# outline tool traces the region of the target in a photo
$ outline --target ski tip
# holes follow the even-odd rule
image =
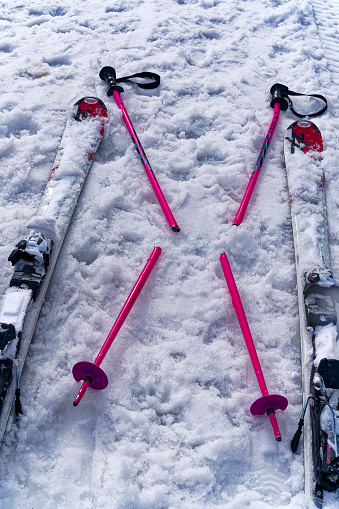
[[[75,401],[73,401],[73,405],[74,407],[78,406],[79,402]]]
[[[172,231],[175,232],[180,232],[180,228],[179,227],[175,225],[176,226],[172,226]]]
[[[240,225],[236,222],[233,222],[234,227],[235,226],[239,226]]]
[[[281,436],[277,436],[276,438],[275,436],[275,440],[278,442],[281,442],[282,438]]]

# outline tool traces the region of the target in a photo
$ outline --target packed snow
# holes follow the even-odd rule
[[[1,4],[0,189],[0,292],[5,293],[12,272],[7,258],[17,241],[27,234],[26,223],[37,213],[69,112],[75,102],[85,95],[100,97],[108,108],[108,123],[72,221],[41,312],[21,380],[23,414],[18,424],[11,418],[0,454],[0,509],[242,509],[304,509],[302,446],[295,456],[289,448],[302,408],[299,324],[293,240],[283,150],[284,131],[296,119],[289,110],[282,113],[243,224],[237,228],[232,223],[272,118],[269,90],[274,83],[282,83],[299,92],[325,94],[329,103],[328,111],[315,121],[323,134],[332,268],[339,273],[339,174],[337,150],[339,61],[337,47],[339,4],[334,0],[244,0],[62,0],[8,1]],[[106,97],[107,86],[99,77],[100,68],[113,65],[119,77],[146,70],[161,74],[161,87],[149,91],[124,83],[123,101],[181,231],[170,231],[113,98]],[[267,416],[251,416],[250,405],[261,395],[218,260],[222,251],[227,253],[253,336],[269,391],[289,398],[287,411],[276,411],[283,441],[276,442]],[[93,362],[154,246],[162,247],[161,257],[101,367],[105,370],[110,383],[103,392],[89,389],[77,408],[71,405],[81,385],[73,380],[72,366],[83,359]],[[326,494],[325,509],[339,507],[339,494]],[[308,99],[293,98],[297,110],[317,106]],[[305,193],[311,192],[311,182],[304,180]]]

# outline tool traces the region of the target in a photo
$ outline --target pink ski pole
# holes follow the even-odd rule
[[[239,226],[243,220],[246,211],[260,172],[264,160],[273,135],[279,118],[280,110],[286,111],[288,103],[285,97],[286,92],[288,89],[285,85],[276,84],[271,88],[272,100],[270,104],[274,109],[274,114],[266,137],[258,158],[254,169],[252,173],[239,208],[233,222],[234,225]]]
[[[161,247],[155,247],[152,253],[127,299],[114,324],[105,341],[94,362],[81,361],[73,366],[72,374],[77,382],[84,380],[79,392],[73,403],[74,407],[78,405],[89,386],[94,389],[99,390],[105,389],[108,384],[108,379],[106,373],[99,367],[107,353],[134,304],[154,267],[161,253]]]
[[[123,92],[123,88],[117,84],[115,69],[111,67],[105,67],[101,69],[100,74],[101,79],[107,82],[110,88],[107,93],[108,96],[113,95],[114,98],[117,105],[122,112],[122,115],[128,131],[132,139],[154,191],[165,216],[169,225],[174,232],[179,232],[180,230],[157,180],[134,128],[130,120],[119,92]]]
[[[220,257],[221,266],[228,286],[232,301],[233,306],[234,306],[241,329],[261,391],[262,396],[251,405],[250,410],[252,415],[261,415],[265,413],[268,415],[277,441],[281,441],[281,436],[277,421],[275,414],[275,410],[280,409],[285,410],[288,404],[287,400],[284,396],[273,394],[269,394],[257,354],[253,340],[239,294],[232,272],[229,262],[224,252]]]

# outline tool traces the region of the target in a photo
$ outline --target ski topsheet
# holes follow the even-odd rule
[[[46,292],[65,236],[93,159],[103,135],[107,111],[103,102],[94,97],[84,97],[76,103],[67,121],[52,170],[36,216],[31,219],[27,225],[29,234],[17,244],[8,259],[13,264],[13,272],[9,287],[3,297],[0,306],[0,447],[2,442],[14,400],[16,413],[20,413],[19,380]]]
[[[323,490],[333,491],[337,488],[339,479],[339,470],[337,466],[339,428],[336,429],[336,417],[339,417],[337,400],[336,406],[330,403],[330,398],[335,394],[339,397],[339,361],[339,351],[337,345],[337,322],[336,303],[338,299],[338,281],[331,269],[328,236],[325,178],[322,170],[321,155],[323,148],[322,136],[319,130],[311,121],[297,121],[288,128],[284,142],[284,149],[290,198],[296,265],[300,323],[302,386],[305,409],[309,400],[311,409],[309,413],[303,413],[299,426],[299,438],[305,414],[304,443],[305,491],[307,507],[323,507]]]

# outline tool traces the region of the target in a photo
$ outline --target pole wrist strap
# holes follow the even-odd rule
[[[116,83],[125,82],[130,82],[134,84],[143,89],[152,89],[157,88],[160,84],[160,77],[157,73],[145,71],[145,72],[136,73],[132,75],[126,77],[118,78],[116,79]],[[152,81],[144,83],[137,81],[131,79],[131,78],[135,78],[148,79],[152,80]]]
[[[270,93],[271,91],[272,99],[270,104],[273,109],[276,103],[279,103],[282,110],[286,111],[289,106],[293,114],[300,118],[310,117],[314,117],[322,115],[326,110],[328,105],[327,100],[323,95],[317,94],[304,94],[296,92],[289,90],[287,86],[280,84],[276,84],[271,87]],[[290,96],[303,96],[312,97],[320,100],[324,102],[324,106],[318,111],[313,113],[305,114],[300,114],[294,109],[292,101]]]

